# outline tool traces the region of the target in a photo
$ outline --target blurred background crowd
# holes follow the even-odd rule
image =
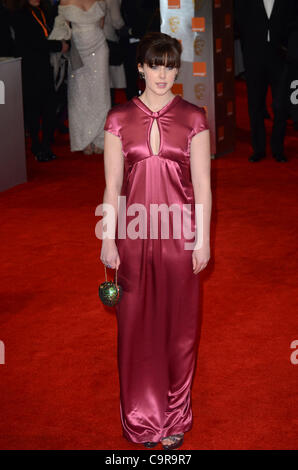
[[[0,0],[0,57],[22,57],[22,76],[25,128],[31,139],[31,150],[38,161],[48,161],[56,158],[51,148],[56,131],[63,133],[70,132],[70,143],[72,151],[80,150],[87,154],[103,152],[103,127],[108,110],[115,105],[115,89],[122,89],[127,100],[138,94],[141,86],[135,61],[137,43],[146,32],[160,30],[159,0],[107,0],[103,1],[83,0]]]
[[[71,151],[81,151],[88,155],[103,153],[104,125],[108,110],[116,104],[115,89],[121,89],[128,101],[142,91],[144,84],[139,76],[135,58],[138,42],[147,32],[160,31],[161,20],[158,0],[0,0],[0,57],[22,57],[22,77],[25,127],[31,143],[31,151],[40,162],[56,159],[51,147],[56,132],[69,133]],[[256,162],[265,157],[265,127],[264,120],[273,117],[271,144],[272,155],[278,161],[287,161],[284,151],[287,118],[293,119],[294,127],[298,131],[298,112],[294,89],[290,100],[290,88],[298,79],[298,1],[291,0],[234,0],[235,75],[246,82],[253,154],[249,161]],[[266,108],[266,98],[269,87],[272,93],[272,109]]]

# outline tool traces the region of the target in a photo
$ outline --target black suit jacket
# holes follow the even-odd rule
[[[260,62],[266,53],[268,29],[270,32],[270,42],[278,54],[282,54],[288,45],[288,39],[298,13],[297,0],[275,0],[270,19],[267,16],[263,0],[235,0],[234,4],[235,18],[235,31],[239,36],[241,41],[245,64]]]
[[[121,13],[127,27],[132,29],[132,36],[138,38],[142,38],[147,32],[156,31],[160,31],[160,23],[159,0],[122,0],[121,7]]]

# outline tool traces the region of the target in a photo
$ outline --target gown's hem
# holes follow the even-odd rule
[[[145,442],[151,441],[152,442],[160,442],[160,441],[168,436],[175,434],[185,433],[189,431],[192,427],[192,424],[185,427],[176,427],[170,428],[169,427],[170,431],[167,431],[167,436],[163,436],[163,432],[159,433],[158,437],[156,437],[156,433],[154,436],[141,437],[143,438],[137,437],[132,437],[123,432],[123,437],[124,437],[130,442],[141,444]]]
[[[95,136],[90,142],[83,146],[71,146],[70,144],[70,148],[71,152],[75,152],[84,151],[85,148],[89,145],[93,144],[103,149],[104,147],[103,141],[102,141],[99,143],[95,143],[96,140],[98,136]]]

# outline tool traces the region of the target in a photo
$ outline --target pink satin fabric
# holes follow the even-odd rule
[[[116,241],[121,263],[118,270],[118,281],[123,289],[123,296],[116,308],[118,331],[118,362],[120,385],[120,413],[124,437],[133,442],[157,441],[169,435],[189,431],[192,425],[191,388],[197,350],[199,311],[199,275],[194,275],[192,268],[192,250],[184,250],[184,243],[195,239],[175,239],[171,237],[173,220],[170,212],[170,239],[162,239],[160,218],[158,238],[150,239],[150,222],[148,216],[147,239],[121,239],[116,232]],[[121,195],[126,197],[126,208],[136,202],[146,206],[147,214],[150,214],[150,204],[191,204],[191,229],[195,231],[194,198],[190,169],[190,147],[192,136],[208,128],[204,110],[177,95],[158,112],[153,112],[137,97],[124,104],[118,105],[109,111],[104,129],[121,138],[124,161],[124,177]],[[160,149],[158,155],[153,155],[150,145],[150,132],[153,119],[157,119],[160,135]],[[126,216],[126,226],[138,215]]]

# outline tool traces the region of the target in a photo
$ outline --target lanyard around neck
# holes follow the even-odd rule
[[[42,10],[39,7],[39,10],[41,14],[43,22],[41,22],[39,18],[37,16],[33,10],[33,9],[31,10],[32,14],[37,21],[43,29],[45,36],[48,37],[48,33],[47,28],[45,16]]]

